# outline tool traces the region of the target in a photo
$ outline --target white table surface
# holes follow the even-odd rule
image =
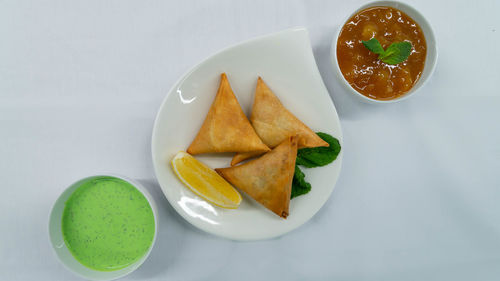
[[[158,239],[150,257],[143,266],[123,280],[481,280],[500,280],[500,91],[498,87],[500,80],[500,1],[410,1],[433,25],[439,45],[439,59],[435,74],[419,94],[404,102],[386,106],[362,104],[343,90],[334,78],[329,60],[329,47],[336,27],[364,1],[105,1],[33,1],[11,0],[0,2],[0,280],[78,280],[58,262],[48,243],[47,226],[48,213],[53,203],[66,186],[81,177],[107,171],[122,174],[142,181],[155,196],[159,209],[160,226]],[[186,71],[201,60],[222,48],[240,41],[295,26],[308,27],[319,68],[339,113],[344,133],[343,169],[335,190],[325,206],[304,226],[280,238],[263,242],[239,243],[217,238],[197,230],[182,220],[164,198],[155,179],[150,152],[150,139],[155,114],[168,89]]]

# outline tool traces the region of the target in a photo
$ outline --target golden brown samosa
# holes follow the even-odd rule
[[[285,139],[290,136],[294,135],[298,135],[298,148],[304,148],[324,146],[329,146],[327,142],[323,141],[320,137],[291,113],[284,107],[280,101],[259,76],[257,83],[250,121],[258,135],[267,146],[271,148],[275,147]],[[262,154],[262,152],[249,152],[247,153],[239,153],[234,156],[230,165],[234,165],[249,158]]]
[[[291,187],[294,174],[298,140],[297,136],[293,136],[287,138],[279,145],[271,151],[265,154],[261,157],[238,166],[226,168],[215,169],[219,174],[232,184],[250,196],[276,214],[284,218],[288,217],[289,211],[289,205],[291,193]]]
[[[214,101],[212,104],[203,124],[197,135],[187,150],[188,153],[193,154],[220,152],[256,152],[263,153],[270,150],[260,139],[249,122],[241,108],[232,90],[225,73],[222,73],[221,78],[220,85]]]

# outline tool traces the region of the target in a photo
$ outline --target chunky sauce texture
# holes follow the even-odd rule
[[[365,96],[379,100],[387,100],[396,98],[408,92],[419,79],[424,67],[426,55],[426,42],[422,30],[414,20],[400,10],[390,7],[372,7],[361,11],[349,19],[342,29],[337,42],[337,55],[339,66],[343,75],[353,88]],[[369,51],[362,43],[372,38],[376,38],[385,50],[392,43],[396,42],[409,41],[412,45],[412,52],[406,61],[396,65],[389,65],[377,59],[378,55]]]

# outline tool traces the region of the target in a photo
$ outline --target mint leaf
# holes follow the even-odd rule
[[[306,181],[305,180],[305,175],[296,164],[293,180],[292,183],[291,195],[291,199],[294,199],[293,198],[301,195],[306,194],[311,190],[311,184]]]
[[[385,53],[379,56],[379,59],[388,64],[395,65],[405,61],[411,53],[412,45],[410,42],[404,41],[405,42],[400,42],[392,43],[385,51]]]
[[[387,64],[395,65],[405,61],[411,53],[412,46],[411,43],[406,41],[402,42],[398,42],[392,43],[385,51],[377,39],[373,38],[368,41],[362,41],[363,45],[369,50],[374,53],[379,55],[378,59]]]
[[[317,135],[329,144],[329,147],[325,147],[305,148],[299,149],[297,155],[296,164],[304,166],[310,168],[315,167],[324,166],[334,161],[337,157],[341,149],[339,141],[335,138],[326,133],[318,132],[317,131]]]
[[[320,147],[299,149],[297,154],[296,163],[293,180],[292,182],[291,199],[298,196],[308,193],[311,189],[311,184],[305,181],[305,174],[300,169],[298,165],[300,165],[311,168],[326,165],[334,161],[337,157],[341,149],[339,141],[335,138],[328,134],[320,132],[316,132],[317,135],[329,144],[329,147]]]
[[[374,53],[379,55],[384,54],[384,49],[376,38],[373,38],[368,41],[362,41],[363,45],[369,50]]]

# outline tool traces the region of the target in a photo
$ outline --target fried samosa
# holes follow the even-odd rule
[[[221,152],[257,152],[261,154],[270,150],[260,139],[251,125],[240,106],[232,90],[225,73],[221,74],[220,85],[214,100],[202,126],[197,135],[187,150],[187,153],[194,154]]]
[[[275,147],[288,137],[294,135],[298,135],[298,148],[305,148],[325,146],[329,146],[327,142],[323,141],[320,137],[291,113],[284,107],[280,101],[259,76],[257,83],[250,121],[258,135],[267,146],[271,148]],[[256,152],[240,153],[236,154],[231,161],[231,165],[234,165],[249,158],[262,154],[262,152]]]
[[[294,174],[297,151],[298,140],[297,136],[293,136],[287,138],[275,148],[261,157],[238,166],[214,169],[229,182],[253,198],[261,204],[279,216],[285,218],[289,215],[289,205],[291,193],[291,187]]]

